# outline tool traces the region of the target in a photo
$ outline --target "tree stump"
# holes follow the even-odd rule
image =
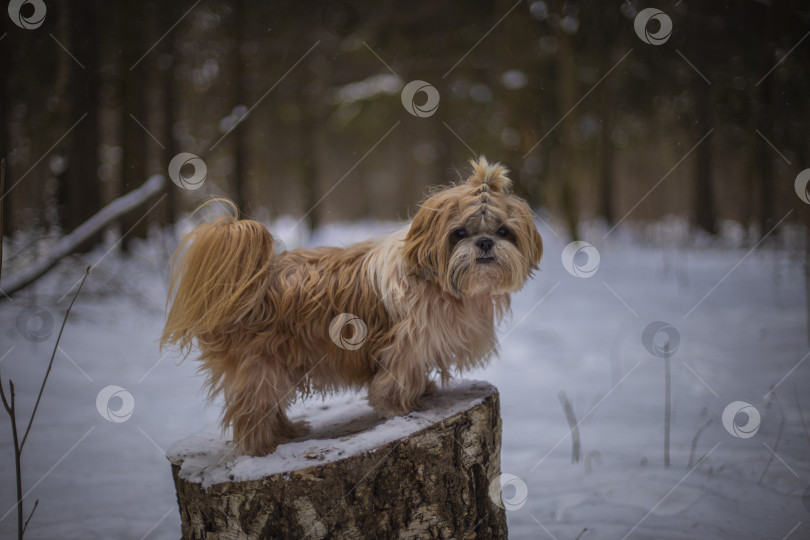
[[[213,426],[174,444],[168,451],[180,509],[184,539],[246,539],[309,538],[318,539],[397,538],[462,539],[507,537],[505,513],[500,501],[500,462],[501,424],[497,389],[488,383],[464,381],[453,387],[441,389],[423,399],[423,410],[384,421],[359,396],[330,398],[328,402],[311,399],[306,405],[296,404],[289,413],[292,420],[306,419],[312,426],[307,436],[278,447],[275,453],[260,458],[236,454],[228,434]]]

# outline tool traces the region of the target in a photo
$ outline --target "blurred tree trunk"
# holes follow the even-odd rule
[[[601,122],[600,129],[597,136],[599,196],[597,212],[604,219],[607,226],[611,227],[615,221],[615,204],[614,200],[615,186],[615,146],[613,142],[613,134],[617,96],[617,78],[620,74],[616,73],[602,80],[597,103],[597,113]],[[599,72],[602,77],[613,67],[618,52],[627,48],[625,43],[617,42],[615,33],[609,30],[592,37],[591,46],[599,50]],[[621,11],[612,3],[604,3],[597,24],[608,29],[614,29],[620,26]]]
[[[146,162],[146,134],[138,123],[145,124],[147,120],[147,92],[145,87],[148,79],[147,75],[149,57],[145,59],[132,69],[130,68],[150,46],[145,39],[145,27],[147,23],[144,4],[127,2],[120,6],[120,27],[121,44],[120,69],[124,79],[125,93],[120,112],[121,144],[122,148],[121,177],[118,192],[122,195],[142,184],[147,177]],[[146,220],[137,221],[143,216],[138,212],[124,216],[119,222],[120,232],[123,236],[120,247],[124,253],[129,253],[132,239],[146,236],[147,228]]]
[[[9,88],[12,69],[12,56],[9,49],[0,55],[0,74],[4,74],[0,83],[0,159],[5,159],[6,178],[12,178],[12,172],[9,160],[9,155],[12,149],[11,130],[11,105],[10,101],[11,97]],[[13,231],[14,224],[9,186],[13,184],[13,180],[7,180],[0,196],[2,200],[2,226],[3,234],[10,237]],[[9,47],[8,40],[3,46]],[[9,40],[9,35],[4,39]]]
[[[320,212],[316,205],[319,199],[318,178],[318,156],[314,121],[305,95],[299,94],[300,99],[299,106],[302,112],[302,117],[299,130],[301,163],[301,175],[305,207],[302,212],[309,212],[308,218],[310,230],[314,231],[321,225]]]
[[[3,222],[3,206],[0,204],[0,283],[4,283],[2,279],[3,245],[3,237],[4,233]],[[5,180],[6,162],[5,157],[0,156],[0,193],[3,193],[5,188]]]
[[[744,167],[742,175],[743,192],[742,213],[742,220],[744,228],[744,244],[747,245],[751,242],[751,228],[755,219],[755,199],[754,192],[758,186],[755,169],[756,161],[752,155],[752,152],[746,152],[746,155],[741,158],[744,160]],[[743,135],[742,147],[749,149],[756,146],[758,137],[754,132],[748,132]]]
[[[806,311],[806,328],[808,345],[810,345],[810,208],[802,203],[799,215],[804,211],[805,221],[805,251],[804,268]],[[794,139],[794,149],[799,163],[810,164],[810,124],[805,121],[799,123],[799,136]],[[798,51],[801,62],[804,81],[810,80],[810,59],[804,50]],[[805,95],[803,103],[799,104],[803,113],[803,119],[810,117],[810,96]]]
[[[759,177],[760,201],[760,236],[765,235],[776,224],[775,213],[775,201],[773,185],[773,151],[765,141],[759,140],[756,147],[757,170]],[[771,73],[759,84],[759,112],[756,126],[765,137],[772,137],[773,131],[773,99],[775,79],[775,73]],[[774,38],[774,28],[773,9],[769,6],[761,5],[759,11],[763,27],[764,41],[768,52],[760,55],[762,72],[766,73],[772,66],[775,61],[774,55],[770,53]]]
[[[462,170],[467,166],[466,159],[477,157],[469,154],[469,150],[461,143],[455,137],[444,125],[437,122],[433,126],[437,141],[436,158],[431,168],[436,177],[428,184],[441,184],[459,180],[450,172],[454,170]],[[454,118],[452,112],[448,110],[453,104],[452,103],[441,104],[447,117]],[[418,201],[423,195],[423,186],[414,193]],[[408,139],[412,136],[409,132]]]
[[[612,139],[612,132],[614,119],[613,114],[613,109],[615,105],[615,95],[613,79],[608,76],[602,83],[599,99],[598,108],[601,124],[598,138],[600,193],[599,207],[598,211],[605,221],[608,227],[612,226],[615,220],[615,212],[613,200],[615,177],[614,171],[615,149]],[[601,74],[606,73],[610,69],[611,59],[610,48],[606,46],[602,59]]]
[[[243,0],[233,0],[232,31],[234,42],[232,54],[233,70],[233,92],[234,106],[246,106],[245,93],[245,79],[244,60],[242,55],[243,41],[244,9]],[[246,210],[244,206],[248,200],[245,183],[247,125],[241,124],[229,135],[232,139],[234,164],[233,191],[234,201],[239,209]]]
[[[55,129],[63,129],[72,123],[77,112],[74,103],[73,88],[76,84],[78,66],[74,60],[66,55],[59,55],[53,72],[54,80],[50,88],[51,94],[59,103],[52,117]],[[67,175],[74,148],[72,140],[66,140],[64,147],[60,149],[63,157],[62,166],[49,168],[55,182],[55,192],[51,198],[45,189],[43,193],[44,213],[42,224],[45,229],[58,229],[65,232],[64,213],[68,205],[66,198],[70,180]],[[74,33],[71,29],[71,14],[64,10],[57,17],[56,31],[59,41],[69,44],[74,43]],[[89,249],[101,237],[97,235],[78,247],[83,250]],[[101,19],[97,16],[94,23],[99,32],[103,28]],[[93,95],[90,89],[82,89],[87,92],[92,104]],[[102,189],[99,182],[98,190]]]
[[[176,120],[176,99],[175,72],[177,60],[176,32],[170,32],[165,39],[162,68],[163,68],[163,102],[162,106],[164,131],[163,136],[165,148],[162,174],[167,175],[167,167],[173,157],[178,153],[173,130]],[[165,222],[172,225],[176,222],[178,213],[177,204],[177,186],[168,178],[165,187],[164,216]],[[161,27],[169,28],[176,22],[177,16],[173,8],[174,4],[169,2],[161,7],[163,14]]]
[[[321,225],[321,216],[320,209],[315,207],[319,199],[318,178],[319,172],[317,136],[316,126],[319,122],[317,116],[322,108],[312,100],[317,99],[310,95],[311,73],[307,66],[301,66],[301,71],[305,73],[299,90],[296,94],[297,106],[301,113],[301,120],[298,126],[298,143],[300,159],[300,174],[304,206],[303,213],[309,212],[308,219],[311,232],[315,230]],[[316,53],[310,56],[315,57]]]
[[[804,206],[805,218],[805,252],[804,267],[805,289],[806,311],[806,321],[807,341],[810,346],[810,212],[808,208]],[[800,130],[801,136],[795,141],[797,154],[801,158],[807,163],[810,156],[810,127],[807,122],[802,122]],[[804,106],[804,119],[810,114],[810,101],[805,101]],[[802,51],[806,74],[810,76],[810,64]]]
[[[805,221],[805,252],[804,269],[805,285],[806,307],[806,317],[807,341],[810,346],[810,213],[807,213],[807,217]]]
[[[696,224],[704,231],[714,235],[717,231],[717,217],[714,196],[712,166],[713,162],[713,148],[711,136],[696,148],[695,187],[695,214]],[[712,94],[711,87],[700,77],[694,75],[693,79],[696,103],[696,112],[697,122],[700,127],[701,134],[706,134],[713,126]]]
[[[775,212],[775,201],[772,184],[773,180],[773,160],[772,149],[764,140],[758,140],[756,148],[756,156],[760,202],[760,236],[764,235],[772,228],[776,221],[774,216]],[[770,137],[773,132],[772,105],[772,96],[773,88],[769,77],[760,87],[760,110],[758,126],[760,130],[766,137]]]
[[[69,136],[68,166],[60,186],[62,212],[61,221],[65,230],[72,231],[101,208],[100,182],[98,178],[100,135],[100,107],[96,94],[100,89],[98,39],[99,35],[98,14],[105,7],[97,0],[83,0],[71,2],[71,9],[62,11],[62,15],[69,18],[70,48],[73,54],[85,67],[80,67],[76,62],[72,62],[69,123],[76,122],[83,114],[87,115],[82,122]],[[82,245],[81,250],[88,250],[100,241],[101,234],[95,236]]]
[[[558,168],[561,182],[560,202],[570,237],[578,240],[578,232],[579,212],[576,186],[577,178],[575,138],[576,134],[575,115],[568,115],[559,126],[561,148],[559,154]],[[563,116],[574,107],[577,92],[576,69],[573,46],[570,37],[560,30],[557,34],[558,50],[556,57],[557,63],[557,93],[558,115]]]

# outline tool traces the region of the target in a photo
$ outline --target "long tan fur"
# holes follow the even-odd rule
[[[368,388],[369,403],[384,416],[403,415],[419,407],[419,398],[432,387],[431,376],[436,373],[444,382],[454,370],[460,372],[482,364],[496,349],[495,324],[509,308],[509,294],[521,288],[540,260],[543,246],[527,204],[509,193],[510,183],[502,166],[488,164],[483,157],[473,163],[473,172],[466,183],[437,191],[422,204],[411,225],[379,241],[368,241],[346,248],[325,247],[274,253],[272,235],[258,222],[225,217],[201,226],[184,238],[173,261],[170,304],[161,343],[188,350],[196,343],[211,396],[224,394],[223,427],[233,426],[234,444],[248,454],[263,455],[273,451],[278,444],[302,434],[302,427],[289,422],[285,410],[298,394],[324,393],[346,388]],[[362,321],[362,325],[344,324],[351,319]]]

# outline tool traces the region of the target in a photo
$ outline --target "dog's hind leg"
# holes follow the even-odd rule
[[[265,455],[275,450],[278,445],[306,433],[305,425],[292,423],[286,416],[286,409],[295,398],[296,384],[291,375],[274,362],[264,358],[245,358],[238,366],[234,379],[234,384],[225,387],[225,409],[222,424],[233,426],[234,444],[241,450],[250,455]]]

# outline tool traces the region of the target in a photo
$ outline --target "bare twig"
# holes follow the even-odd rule
[[[56,353],[70,312],[89,274],[90,266],[88,266],[84,276],[66,311],[46,372],[41,385],[37,399],[21,441],[20,442],[17,420],[15,397],[15,391],[13,382],[9,380],[10,399],[7,399],[3,386],[2,378],[0,375],[0,398],[6,411],[10,417],[11,423],[14,449],[16,486],[16,503],[18,527],[18,540],[23,540],[24,533],[38,505],[37,499],[27,519],[23,522],[23,506],[21,460],[22,450],[33,423],[49,375],[51,371]]]
[[[9,379],[10,395],[10,415],[13,438],[15,461],[16,485],[16,501],[18,521],[18,540],[23,540],[23,517],[22,494],[21,471],[21,453],[19,445],[19,441],[16,416],[15,397],[15,392],[13,382]],[[2,386],[2,381],[0,381],[0,386]]]
[[[758,481],[758,484],[761,484],[773,460],[779,444],[782,435],[785,419],[784,411],[780,402],[777,396],[774,391],[772,394],[780,410],[781,416],[780,423],[773,449],[764,469],[763,470]]]
[[[586,473],[590,474],[593,472],[592,461],[595,461],[600,464],[602,463],[601,454],[597,450],[593,450],[586,454],[584,461]]]
[[[690,453],[688,464],[688,468],[691,469],[693,464],[694,457],[698,440],[703,431],[714,422],[711,417],[699,428],[692,440],[691,448]]]
[[[43,379],[35,405],[20,445],[20,452],[26,441],[32,425],[49,375],[51,371],[56,353],[69,315],[74,303],[80,292],[89,274],[91,268],[88,264],[85,274],[64,316],[48,366],[47,370]]]
[[[39,499],[36,499],[33,507],[23,527],[23,532],[25,532],[30,521],[33,516],[34,512],[38,506]]]
[[[2,384],[2,380],[0,377],[0,397],[5,408],[8,414],[11,414],[13,409],[11,407],[8,401],[7,401],[5,393]]]
[[[580,540],[584,534],[584,533],[588,531],[588,529],[587,527],[583,529],[575,539],[576,540]]]
[[[578,427],[572,406],[564,391],[562,391],[557,395],[562,405],[570,428],[572,439],[572,463],[578,462],[580,458],[580,436]]]

